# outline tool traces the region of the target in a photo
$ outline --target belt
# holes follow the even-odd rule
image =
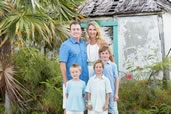
[[[94,64],[94,62],[88,62],[88,66],[93,66]]]

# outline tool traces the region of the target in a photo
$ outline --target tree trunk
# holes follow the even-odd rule
[[[10,102],[7,91],[5,91],[5,106],[4,104],[6,114],[10,114],[10,111],[9,113],[10,109]]]

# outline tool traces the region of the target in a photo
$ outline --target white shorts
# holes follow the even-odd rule
[[[94,72],[93,65],[92,66],[88,66],[89,79],[93,76]]]
[[[97,112],[92,110],[88,110],[88,114],[108,114],[108,110],[103,112]]]
[[[66,96],[65,89],[65,85],[63,83],[63,109],[66,109]]]
[[[66,111],[66,114],[83,114],[83,112],[73,111]]]

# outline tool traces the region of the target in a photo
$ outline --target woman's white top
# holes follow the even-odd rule
[[[92,45],[90,44],[87,45],[87,50],[88,62],[94,62],[99,59],[99,53],[98,55],[99,47],[97,44],[98,43]]]
[[[93,45],[89,44],[87,46],[87,55],[88,61],[87,59],[88,63],[88,68],[89,74],[89,78],[93,76],[94,72],[93,66],[95,61],[99,59],[99,53],[98,55],[99,47],[97,44],[97,43]]]

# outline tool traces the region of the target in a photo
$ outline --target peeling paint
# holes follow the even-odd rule
[[[165,47],[165,54],[169,56],[171,56],[171,52],[169,53],[170,48],[171,50],[171,31],[170,33],[171,27],[171,13],[166,13],[164,14],[163,15],[163,21],[164,33],[164,37],[165,43],[164,41]],[[171,67],[168,74],[168,78],[171,79]]]
[[[159,36],[158,26],[157,19],[158,18],[157,15],[153,15],[151,16],[142,16],[122,17],[118,17],[119,25],[119,40],[118,44],[119,46],[119,69],[122,71],[128,71],[137,67],[143,67],[147,65],[149,65],[155,62],[160,61],[162,60],[161,47],[161,42]],[[131,65],[131,69],[128,70],[128,67],[129,69]]]
[[[170,48],[171,48],[171,31],[170,33],[171,29],[171,14],[169,13],[167,13],[163,15],[163,21],[164,31],[165,45],[165,54],[167,54],[168,53]],[[171,53],[170,54],[171,56]]]

